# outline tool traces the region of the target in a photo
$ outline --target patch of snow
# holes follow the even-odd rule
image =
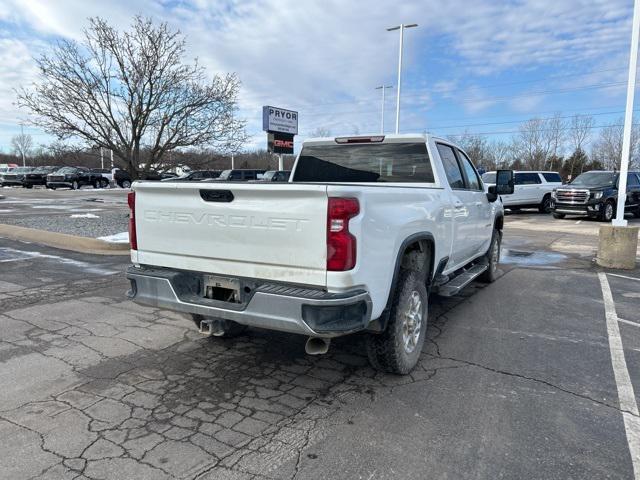
[[[101,217],[91,213],[86,213],[84,214],[73,214],[69,216],[72,218],[92,218],[96,219]]]
[[[119,243],[117,244],[125,243],[129,243],[129,236],[128,232],[123,232],[107,236],[99,237],[96,239],[101,240],[110,243]]]

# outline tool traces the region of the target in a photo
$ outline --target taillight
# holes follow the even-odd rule
[[[128,205],[130,209],[129,226],[129,239],[130,247],[133,251],[138,249],[137,242],[137,237],[135,217],[135,192],[133,191],[128,193]]]
[[[349,220],[360,212],[358,199],[350,198],[329,197],[328,202],[327,229],[327,270],[332,271],[344,271],[352,269],[356,263],[356,239],[349,231]]]

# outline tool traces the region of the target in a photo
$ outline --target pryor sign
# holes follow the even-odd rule
[[[271,106],[263,106],[263,130],[269,132],[275,132],[296,135],[298,134],[298,112]]]

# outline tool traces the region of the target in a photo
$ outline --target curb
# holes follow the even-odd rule
[[[129,244],[123,244],[111,243],[92,238],[47,231],[5,224],[0,224],[0,236],[14,240],[36,243],[56,248],[83,253],[102,255],[130,255]]]

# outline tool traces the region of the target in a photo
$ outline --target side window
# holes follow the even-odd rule
[[[549,182],[554,183],[552,182],[558,183],[562,183],[562,179],[560,175],[558,173],[552,172],[544,172],[542,174],[546,181]]]
[[[442,144],[437,144],[437,148],[443,164],[449,185],[454,189],[465,189],[462,173],[453,150],[450,146]]]
[[[473,190],[481,190],[481,185],[480,180],[476,171],[468,157],[461,151],[457,149],[457,152],[464,170],[468,184],[468,189]]]
[[[634,186],[632,187],[640,186],[640,181],[639,181],[637,176],[633,173],[629,173],[628,176],[627,182],[628,186]]]
[[[242,179],[242,173],[240,172],[232,172],[229,177],[230,180],[235,180]]]
[[[540,184],[541,182],[538,173],[528,172],[520,172],[515,174],[515,185],[525,185]]]

